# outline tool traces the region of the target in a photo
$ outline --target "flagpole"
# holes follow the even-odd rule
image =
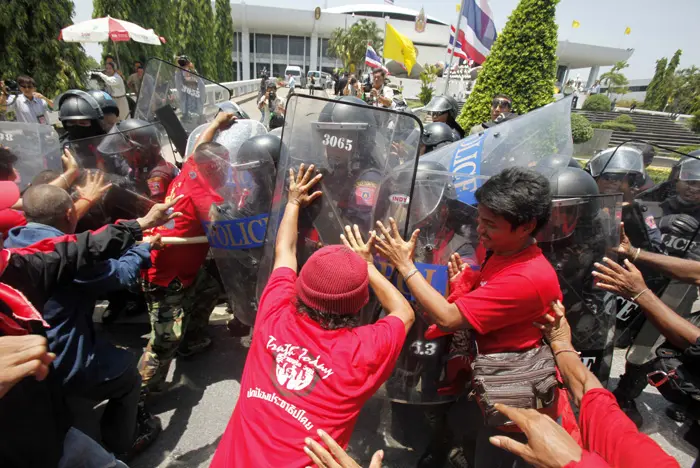
[[[460,24],[461,22],[463,5],[465,0],[461,0],[460,7],[456,24],[454,37],[449,60],[447,71],[448,72],[446,81],[444,93],[443,94],[447,95],[449,87],[449,83],[452,75],[451,68],[455,50],[458,40]],[[448,42],[449,45],[449,39]]]
[[[382,66],[385,66],[385,56],[384,58],[385,51],[386,33],[387,29],[387,25],[389,17],[390,16],[384,16],[384,43],[382,49]]]

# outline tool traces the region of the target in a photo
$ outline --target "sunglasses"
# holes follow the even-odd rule
[[[503,99],[494,99],[492,102],[492,107],[495,108],[500,107],[504,107],[511,108],[512,103],[510,101]]]
[[[438,117],[447,113],[447,111],[432,111],[427,114],[432,118]]]
[[[32,85],[20,85],[19,88],[26,89],[36,89],[36,86]]]

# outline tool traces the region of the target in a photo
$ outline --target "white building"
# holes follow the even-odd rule
[[[267,68],[273,76],[282,76],[287,65],[298,65],[306,72],[313,69],[331,72],[334,68],[342,66],[341,62],[328,55],[328,41],[335,28],[347,28],[360,19],[366,18],[375,21],[382,30],[386,20],[400,33],[412,40],[418,52],[418,65],[448,60],[446,49],[450,34],[450,22],[455,19],[442,20],[428,15],[424,33],[416,33],[415,22],[418,11],[386,4],[360,4],[323,9],[317,19],[314,10],[301,10],[288,7],[270,7],[251,4],[243,2],[231,4],[235,35],[233,56],[235,80],[255,79],[263,68]],[[560,41],[557,52],[559,58],[558,81],[563,81],[570,69],[592,67],[588,81],[591,85],[597,77],[601,66],[607,66],[629,58],[635,50],[604,47]],[[417,77],[423,67],[415,66],[411,78]]]

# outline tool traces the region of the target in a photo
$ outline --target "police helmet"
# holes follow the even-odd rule
[[[411,223],[414,228],[424,224],[430,220],[432,220],[442,207],[447,208],[447,200],[454,198],[454,190],[449,172],[446,167],[439,163],[434,161],[419,161],[417,166],[412,198],[411,203]],[[391,197],[396,197],[396,194],[392,194]],[[398,202],[392,199],[391,202]]]
[[[113,114],[119,117],[119,109],[117,104],[110,94],[104,91],[98,90],[90,90],[86,92],[91,95],[97,102],[102,110],[103,114]]]
[[[643,176],[644,170],[642,151],[636,147],[630,146],[622,146],[618,148],[609,148],[597,154],[590,160],[586,166],[586,170],[596,179],[605,173],[612,174],[633,174],[636,176]]]
[[[103,118],[103,112],[99,104],[92,95],[87,92],[80,90],[74,89],[65,92],[56,99],[59,111],[59,121],[84,120],[98,120]]]
[[[599,195],[598,185],[591,175],[582,169],[565,166],[548,175],[552,197],[552,207],[549,221],[536,235],[537,242],[553,242],[570,237],[574,232],[581,217],[592,216],[591,209],[596,209],[592,198]]]
[[[112,128],[99,145],[97,149],[100,153],[108,155],[122,154],[134,150],[140,150],[146,157],[160,155],[160,140],[159,133],[156,126],[144,120],[138,119],[127,119],[120,122]]]
[[[457,102],[453,97],[446,95],[434,96],[429,103],[423,108],[423,111],[428,112],[437,112],[441,113],[448,112],[452,118],[456,118],[459,112],[459,106]]]
[[[675,182],[675,190],[678,196],[679,201],[686,206],[697,206],[700,202],[700,160],[693,157],[688,157],[683,159],[673,167],[669,179],[672,184]]]
[[[280,158],[281,147],[282,143],[279,137],[268,133],[252,137],[244,142],[238,151],[237,162],[242,163],[246,163],[256,161],[264,161],[272,159],[276,168]]]
[[[250,119],[249,115],[237,104],[230,101],[226,101],[224,102],[216,104],[220,111],[234,114],[238,119]]]
[[[439,122],[433,122],[425,126],[421,141],[426,147],[426,153],[434,150],[445,144],[448,144],[457,141],[461,139],[459,134],[445,123]]]

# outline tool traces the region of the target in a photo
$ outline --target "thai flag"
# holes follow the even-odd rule
[[[365,64],[372,68],[382,68],[385,72],[389,72],[382,64],[381,59],[373,48],[372,46],[368,45],[366,51]]]
[[[462,46],[462,42],[458,40],[456,43],[456,47],[454,52],[454,56],[465,60],[469,59],[468,55],[464,51]],[[452,54],[452,47],[454,44],[454,35],[456,31],[455,27],[451,25],[451,33],[447,50],[448,54]]]
[[[466,53],[476,64],[481,65],[489,54],[491,48],[497,37],[493,14],[490,8],[487,0],[464,0],[462,5],[461,14],[460,29],[457,35],[457,40],[462,44],[462,48]]]

